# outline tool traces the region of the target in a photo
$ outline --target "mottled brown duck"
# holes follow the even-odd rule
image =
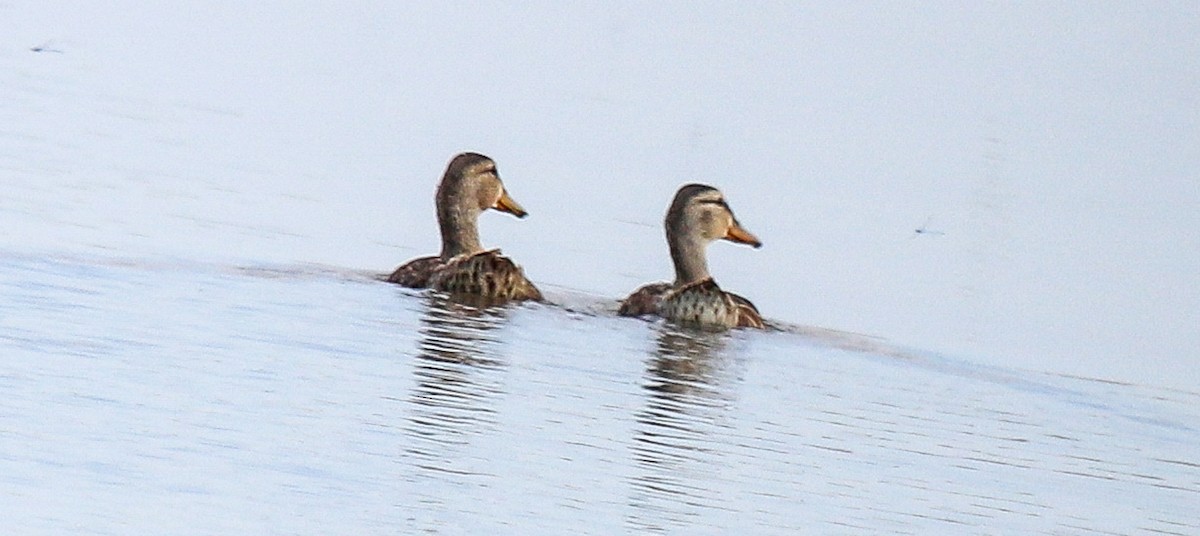
[[[709,273],[707,265],[706,248],[711,242],[722,239],[759,248],[762,242],[740,224],[720,191],[710,186],[699,184],[687,184],[678,190],[667,212],[664,223],[668,245],[675,272],[675,281],[648,284],[639,288],[621,303],[618,313],[623,316],[657,315],[675,322],[709,328],[763,327],[763,321],[756,307],[747,299],[721,289]]]
[[[525,275],[521,267],[496,249],[485,250],[480,243],[477,225],[478,215],[491,208],[523,218],[528,214],[506,191],[492,159],[480,154],[467,152],[457,155],[450,162],[437,189],[435,201],[442,244],[440,255],[414,259],[397,268],[385,281],[413,288],[431,288],[454,295],[479,298],[490,302],[503,301],[543,300],[542,294]]]

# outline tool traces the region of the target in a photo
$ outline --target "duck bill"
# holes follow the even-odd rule
[[[760,248],[762,245],[761,241],[754,235],[741,226],[738,222],[734,222],[729,228],[724,238],[730,241],[749,245],[755,248]]]
[[[494,209],[512,214],[519,218],[523,218],[528,214],[521,205],[508,195],[507,191],[503,191],[500,197],[492,207]]]

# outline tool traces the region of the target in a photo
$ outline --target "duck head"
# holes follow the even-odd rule
[[[706,246],[717,240],[727,240],[758,248],[762,245],[759,239],[740,224],[721,192],[715,188],[701,184],[686,184],[678,190],[667,212],[664,222],[668,242],[676,273],[675,287],[710,277],[706,260]]]
[[[479,214],[491,208],[523,218],[528,214],[506,191],[492,159],[481,154],[468,152],[456,155],[450,162],[437,189],[436,197],[437,215],[442,238],[441,259],[446,260],[461,254],[471,254],[483,251],[478,235],[477,221]]]

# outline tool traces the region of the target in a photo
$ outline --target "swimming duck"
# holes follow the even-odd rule
[[[740,225],[720,191],[710,186],[699,184],[686,184],[678,190],[667,212],[664,222],[667,240],[675,271],[675,280],[671,283],[652,283],[640,287],[622,302],[618,312],[621,316],[638,316],[652,313],[680,323],[715,328],[750,327],[763,328],[763,321],[756,307],[748,300],[738,295],[722,290],[708,272],[705,249],[709,243],[719,239],[761,247],[761,241]]]
[[[468,152],[457,155],[450,161],[438,187],[435,199],[442,246],[440,255],[414,259],[397,268],[385,281],[413,288],[431,288],[452,294],[504,301],[543,300],[542,294],[528,279],[521,268],[497,249],[486,250],[481,246],[477,228],[477,218],[484,210],[495,209],[523,218],[528,214],[506,191],[491,158],[477,153]]]

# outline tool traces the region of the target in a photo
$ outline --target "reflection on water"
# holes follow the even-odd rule
[[[727,403],[724,396],[732,387],[721,383],[727,380],[726,368],[730,362],[724,353],[730,334],[686,330],[662,324],[653,354],[649,358],[643,385],[647,404],[637,415],[632,451],[639,474],[633,478],[634,491],[630,523],[640,530],[664,531],[672,527],[688,527],[699,511],[720,507],[711,476],[723,464],[724,452],[713,448],[712,435],[726,416]]]
[[[456,466],[455,448],[469,443],[472,437],[493,428],[495,423],[495,399],[502,394],[502,381],[506,366],[499,352],[500,343],[495,331],[506,322],[506,310],[501,308],[478,307],[449,300],[442,295],[432,294],[426,297],[426,312],[422,315],[418,351],[413,362],[414,388],[408,400],[409,423],[406,429],[413,442],[406,446],[406,454],[416,457],[415,466],[432,472],[431,478],[444,478],[446,474],[464,475],[479,474],[468,468]]]
[[[602,534],[671,532],[685,534],[1200,534],[1195,508],[1200,489],[1200,394],[969,364],[933,355],[848,352],[847,338],[800,337],[793,333],[698,333],[659,324],[568,314],[552,306],[470,307],[434,296],[392,299],[391,286],[347,285],[344,277],[267,277],[205,267],[49,259],[0,253],[0,443],[0,514],[12,534],[126,533],[451,534]],[[144,516],[182,503],[192,504],[192,516]],[[331,293],[346,304],[328,315]]]
[[[657,347],[650,362],[650,375],[645,386],[649,390],[663,393],[663,398],[680,401],[690,394],[712,393],[713,376],[717,370],[720,354],[726,343],[727,334],[703,331],[691,332],[665,324],[658,335]]]

